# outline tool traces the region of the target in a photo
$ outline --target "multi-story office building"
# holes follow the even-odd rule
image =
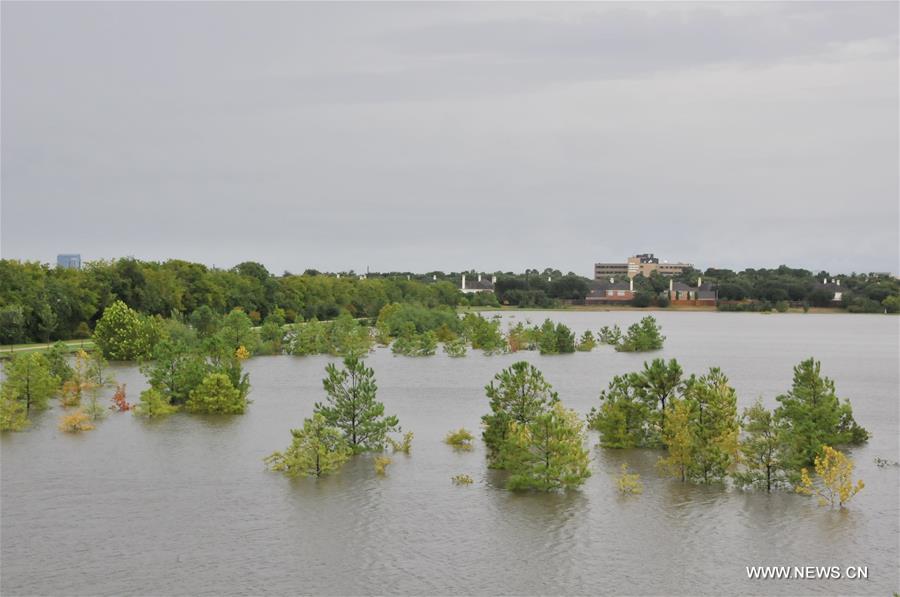
[[[689,263],[674,263],[662,262],[650,252],[629,257],[625,263],[595,263],[595,280],[607,279],[611,276],[626,275],[631,278],[640,275],[648,277],[655,271],[662,275],[669,276],[679,275],[694,266]]]
[[[57,257],[57,266],[60,267],[70,269],[81,269],[81,261],[80,254],[59,254]]]

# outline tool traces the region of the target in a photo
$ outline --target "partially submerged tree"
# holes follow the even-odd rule
[[[543,491],[564,490],[579,487],[590,475],[588,453],[584,446],[584,425],[575,412],[564,408],[561,403],[555,402],[547,412],[538,415],[526,424],[512,421],[501,451],[501,458],[509,474],[507,488],[513,490],[533,489]]]
[[[646,316],[638,323],[631,325],[621,342],[616,347],[616,351],[631,352],[638,352],[658,350],[662,348],[665,338],[661,333],[661,327],[657,324],[656,319],[652,316]]]
[[[17,399],[14,389],[4,386],[0,391],[0,431],[20,431],[26,428],[30,423],[28,419],[25,404]]]
[[[399,422],[396,416],[386,416],[384,404],[376,400],[377,387],[372,369],[366,367],[358,357],[348,356],[343,359],[343,368],[339,369],[333,364],[329,364],[326,368],[327,377],[322,381],[327,396],[325,402],[315,404],[315,411],[323,416],[328,425],[338,428],[343,432],[350,446],[355,453],[372,450],[383,450],[388,432],[399,430]]]
[[[171,404],[167,397],[159,390],[152,387],[147,389],[140,394],[140,402],[136,404],[132,407],[132,412],[136,415],[149,418],[157,418],[169,415],[177,411],[178,407]]]
[[[769,491],[786,483],[779,425],[772,413],[758,399],[754,405],[744,410],[742,425],[744,435],[739,444],[741,469],[732,475],[736,485],[740,487],[764,487]]]
[[[487,447],[492,466],[496,468],[504,468],[500,453],[512,422],[525,427],[538,416],[547,412],[551,405],[558,401],[558,396],[539,370],[523,360],[497,374],[492,382],[484,388],[490,401],[491,413],[482,417],[484,426],[483,439]]]
[[[787,459],[794,469],[811,464],[824,446],[850,445],[865,442],[870,434],[854,420],[849,401],[841,402],[836,395],[834,381],[821,375],[821,363],[811,358],[794,367],[793,384],[790,391],[775,398],[780,404],[774,415],[783,425],[782,438],[788,450]]]
[[[3,387],[7,395],[13,396],[24,404],[26,413],[47,408],[50,397],[58,391],[61,381],[51,373],[50,366],[45,357],[41,353],[35,352],[15,354],[6,366]]]
[[[184,407],[190,412],[214,414],[243,414],[247,406],[248,401],[238,388],[234,387],[229,377],[223,373],[211,373],[206,376],[198,387],[191,391],[190,396]]]
[[[818,497],[818,503],[823,506],[838,507],[843,508],[865,486],[862,480],[858,480],[854,483],[852,476],[854,466],[853,461],[837,450],[827,445],[821,447],[821,454],[814,457],[815,472],[820,482],[815,483],[809,474],[806,468],[801,469],[801,480],[795,491],[805,495],[814,495]]]
[[[318,477],[329,474],[339,469],[350,457],[352,450],[340,429],[329,426],[323,414],[315,413],[312,417],[305,419],[302,428],[291,430],[292,444],[283,452],[275,452],[264,460],[271,470],[282,472],[289,477],[303,476]]]

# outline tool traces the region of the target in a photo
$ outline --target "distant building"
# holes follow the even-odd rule
[[[834,303],[841,303],[843,296],[843,289],[840,284],[840,279],[834,278],[829,282],[827,278],[823,278],[822,285],[819,287],[826,290],[827,292],[832,293],[832,297],[831,301]]]
[[[634,284],[633,279],[616,281],[614,277],[601,280],[595,280],[589,284],[589,291],[585,298],[585,304],[598,304],[621,303],[629,302],[635,297]]]
[[[669,290],[662,293],[669,298],[670,304],[674,305],[707,306],[716,306],[718,298],[717,292],[711,285],[702,283],[702,278],[698,278],[697,282],[697,286],[690,286],[681,282],[669,281]]]
[[[595,280],[607,279],[611,276],[618,276],[627,275],[630,279],[640,274],[647,278],[655,271],[664,276],[672,276],[679,275],[688,269],[692,269],[693,265],[689,263],[674,263],[662,262],[650,252],[629,257],[625,263],[595,263]]]
[[[57,257],[57,266],[68,269],[81,269],[81,259],[80,254],[59,254]]]
[[[466,275],[463,273],[461,280],[461,285],[460,290],[464,293],[493,292],[496,281],[496,276],[491,276],[490,280],[483,278],[482,274],[477,274],[477,280],[467,280]]]

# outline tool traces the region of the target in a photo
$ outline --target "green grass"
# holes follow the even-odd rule
[[[0,345],[0,359],[10,357],[14,354],[40,351],[44,351],[50,348],[56,342],[39,343],[6,345]],[[73,340],[63,341],[67,348],[68,352],[75,352],[81,349],[91,350],[95,347],[93,341],[88,339],[82,340]]]

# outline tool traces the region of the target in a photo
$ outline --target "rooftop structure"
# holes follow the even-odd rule
[[[490,292],[493,291],[496,280],[496,276],[491,276],[490,280],[483,278],[482,274],[477,274],[477,280],[467,280],[466,276],[464,273],[461,278],[461,285],[460,290],[464,293]]]

